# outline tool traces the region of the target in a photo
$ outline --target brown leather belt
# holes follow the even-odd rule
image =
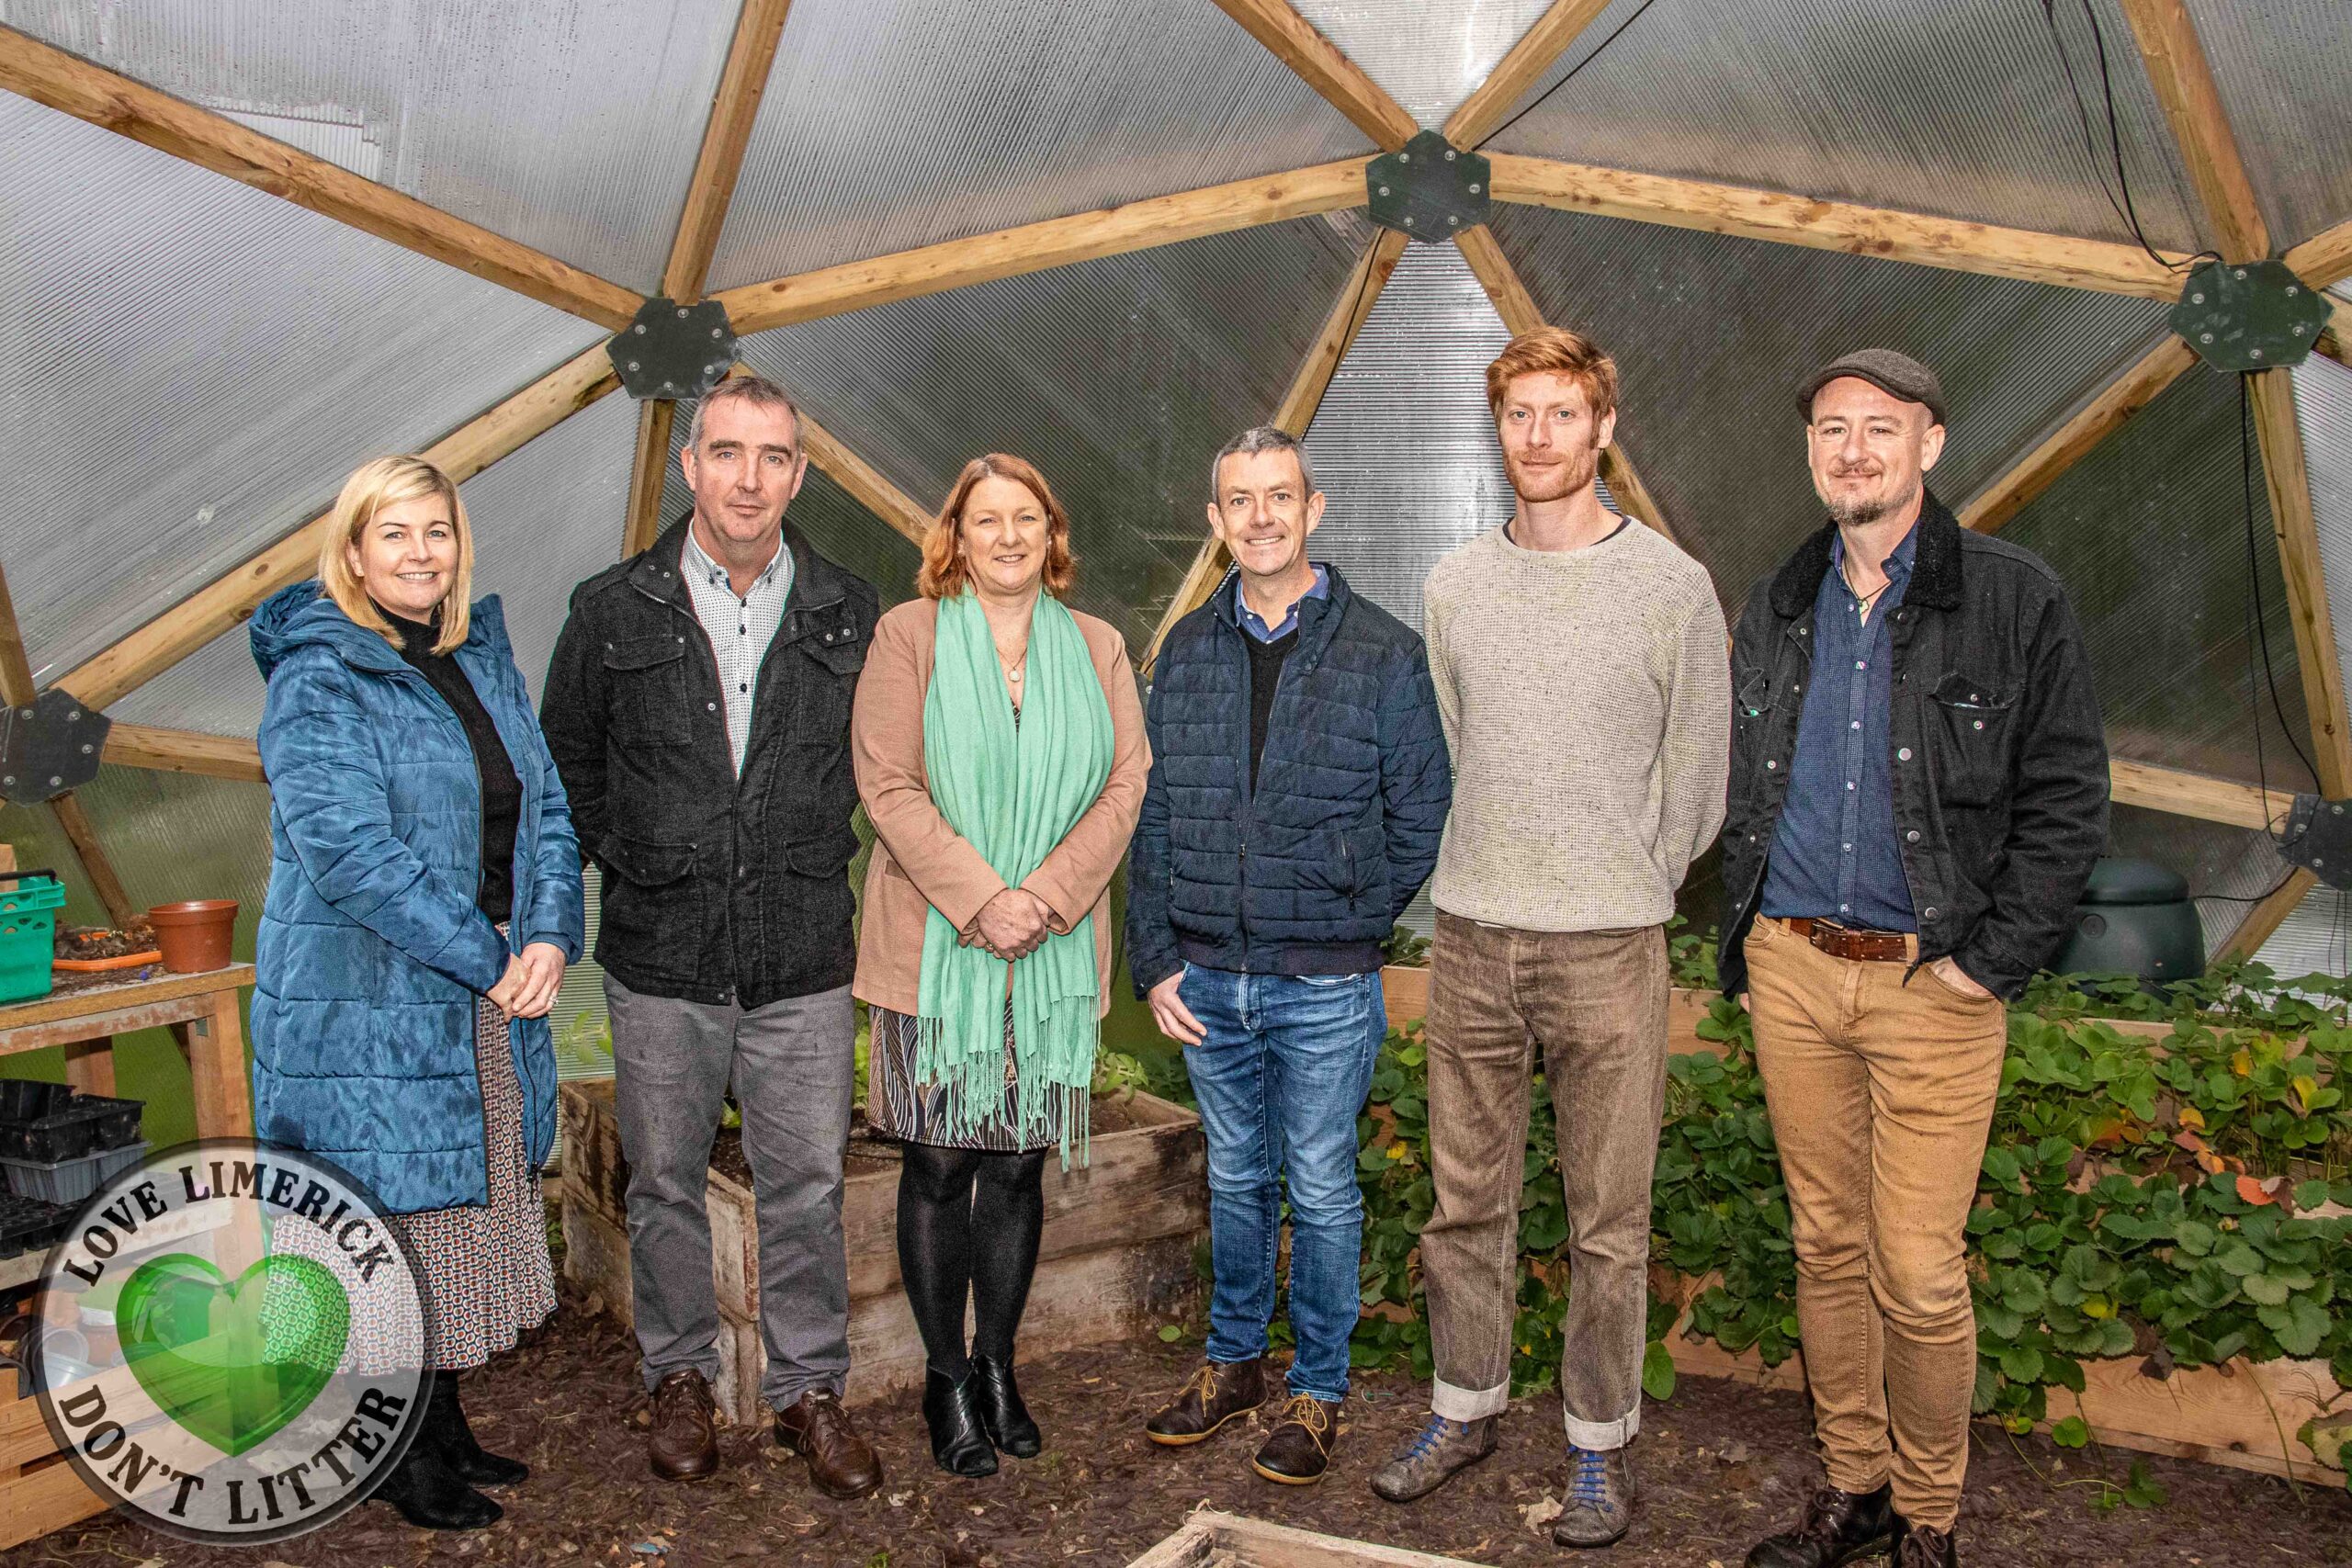
[[[1834,956],[1851,961],[1903,962],[1907,959],[1906,933],[1849,928],[1809,917],[1784,918],[1782,924],[1792,932],[1809,941],[1816,948]]]

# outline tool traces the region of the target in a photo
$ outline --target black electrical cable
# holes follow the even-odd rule
[[[1613,29],[1587,55],[1532,102],[1479,141],[1470,151],[1478,151],[1541,106],[1589,65],[1654,4],[1656,0],[1643,0],[1642,4]]]
[[[2133,202],[2122,146],[2111,72],[2101,27],[2090,0],[2077,0],[2091,31],[2100,76],[2108,133],[2108,149],[2103,153],[2092,128],[2090,112],[2055,16],[2057,0],[2041,0],[2045,21],[2075,104],[2091,171],[2110,208],[2127,226],[2146,254],[2171,273],[2186,274],[2206,260],[2220,261],[2220,254],[2208,249],[2178,262],[2165,257],[2148,240]],[[2104,166],[2111,163],[2120,197],[2109,186]]]
[[[2267,645],[2266,618],[2263,607],[2255,518],[2253,473],[2255,465],[2247,374],[2239,376],[2242,496],[2249,571],[2250,606],[2265,679],[2273,708],[2290,749],[2314,781],[2319,777],[2315,766],[2296,739],[2293,726],[2288,722],[2276,682],[2271,654]],[[2258,764],[2259,768],[2259,693],[2255,699]]]

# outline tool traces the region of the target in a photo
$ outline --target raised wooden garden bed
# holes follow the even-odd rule
[[[1093,1136],[1091,1163],[1064,1171],[1049,1158],[1045,1181],[1046,1218],[1038,1269],[1020,1333],[1023,1354],[1038,1355],[1123,1337],[1183,1312],[1196,1287],[1193,1251],[1206,1227],[1205,1145],[1194,1113],[1147,1094],[1121,1092],[1096,1098],[1100,1124],[1117,1128]],[[853,1142],[842,1202],[851,1301],[849,1401],[857,1403],[921,1384],[924,1367],[921,1342],[899,1281],[895,1235],[899,1166],[892,1146],[860,1138]],[[609,1079],[564,1083],[560,1096],[565,1150],[561,1190],[567,1274],[626,1322],[632,1312],[625,1201],[628,1180]],[[721,1324],[719,1403],[731,1420],[758,1420],[764,1356],[758,1329],[757,1230],[750,1185],[715,1168],[707,1196]]]
[[[1127,1568],[1472,1568],[1466,1561],[1340,1538],[1204,1509],[1193,1514],[1182,1529],[1131,1562]]]

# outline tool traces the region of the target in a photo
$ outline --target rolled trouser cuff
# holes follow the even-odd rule
[[[1609,1451],[1628,1446],[1638,1432],[1640,1424],[1639,1400],[1626,1416],[1615,1421],[1599,1423],[1582,1420],[1563,1411],[1567,1441],[1576,1448],[1596,1451]]]
[[[1464,1390],[1440,1379],[1433,1381],[1430,1407],[1433,1414],[1447,1420],[1464,1422],[1480,1419],[1499,1414],[1509,1404],[1510,1390],[1508,1382],[1485,1390]]]

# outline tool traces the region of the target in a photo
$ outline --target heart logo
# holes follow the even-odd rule
[[[261,1259],[232,1282],[211,1261],[182,1253],[150,1258],[134,1271],[119,1294],[117,1319],[123,1356],[142,1389],[176,1424],[232,1457],[265,1440],[305,1410],[334,1374],[348,1337],[349,1298],[331,1271],[311,1259],[282,1254]]]

